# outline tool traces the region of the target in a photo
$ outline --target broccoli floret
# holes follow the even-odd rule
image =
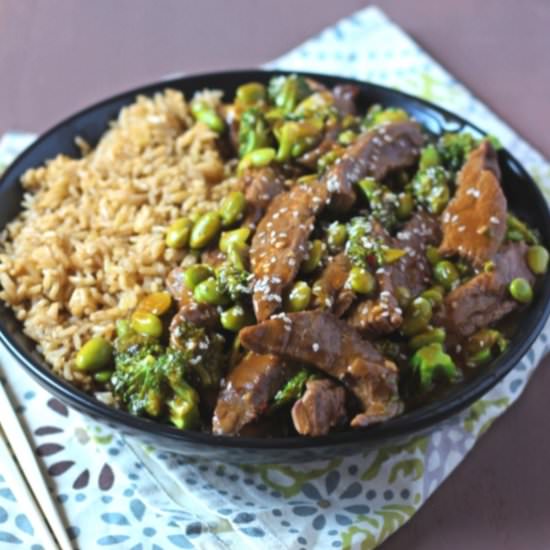
[[[482,364],[497,356],[502,353],[507,349],[509,342],[498,330],[492,329],[482,329],[469,337],[465,347],[466,361],[468,365],[474,367]]]
[[[295,75],[274,77],[270,81],[268,87],[268,96],[275,106],[279,108],[285,113],[291,113],[300,102],[313,92],[303,76]]]
[[[224,357],[223,351],[225,340],[220,334],[212,332],[188,322],[182,321],[177,326],[172,328],[170,345],[185,355],[187,362],[187,370],[189,379],[204,389],[218,387],[221,378],[223,373]]]
[[[267,147],[271,144],[269,125],[265,119],[263,113],[257,108],[252,107],[246,110],[241,116],[239,130],[239,154],[241,158],[252,151],[260,148]]]
[[[415,176],[411,184],[411,190],[417,202],[425,207],[431,212],[435,214],[440,214],[446,206],[450,197],[450,193],[448,184],[449,176],[446,170],[441,166],[431,166],[427,168],[419,171]]]
[[[397,221],[396,211],[399,205],[399,200],[396,194],[392,192],[384,185],[379,183],[372,178],[366,178],[358,182],[358,185],[368,202],[372,212],[372,216],[376,219],[389,231],[396,225]]]
[[[511,214],[508,214],[507,221],[507,228],[506,239],[513,241],[524,241],[529,244],[539,244],[540,240],[536,232],[530,229],[525,223],[515,216]]]
[[[410,119],[407,112],[399,108],[390,107],[385,109],[380,104],[374,104],[369,109],[362,123],[363,127],[370,129],[381,124],[387,123],[402,122]]]
[[[353,265],[364,269],[373,268],[377,266],[382,266],[396,261],[405,254],[404,250],[388,247],[381,238],[377,237],[372,234],[372,224],[367,217],[359,216],[351,219],[347,226],[348,234],[348,238],[345,250],[346,254]]]
[[[458,171],[461,168],[469,153],[475,149],[479,144],[480,140],[475,139],[471,134],[467,133],[447,133],[442,135],[438,141],[437,148],[441,159],[445,167],[454,172]]]
[[[291,378],[286,383],[275,395],[269,411],[273,412],[293,403],[301,397],[305,390],[305,386],[307,381],[314,376],[308,369],[302,368]]]
[[[243,298],[251,294],[252,290],[252,282],[253,278],[251,274],[247,271],[225,261],[216,271],[216,278],[223,293],[229,296],[233,302],[238,302]]]
[[[433,380],[436,375],[441,374],[450,381],[456,381],[460,376],[460,372],[454,363],[452,358],[445,352],[441,343],[432,343],[417,350],[411,359],[411,364],[415,372],[419,377],[420,384],[423,390],[429,390],[432,386]]]
[[[185,354],[172,348],[166,348],[158,343],[132,343],[131,345],[118,341],[115,345],[115,371],[111,379],[114,395],[128,410],[131,414],[157,418],[165,416],[175,425],[183,429],[196,427],[199,420],[198,402],[200,397],[184,378],[188,372],[188,359]]]

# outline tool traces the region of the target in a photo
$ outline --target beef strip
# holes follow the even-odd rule
[[[382,125],[361,136],[351,145],[347,149],[343,156],[329,169],[324,177],[323,182],[331,194],[331,207],[339,211],[347,212],[355,203],[355,192],[352,185],[364,177],[371,176],[380,181],[391,172],[410,167],[417,161],[420,148],[424,144],[424,140],[419,123],[410,121]]]
[[[346,397],[344,388],[330,379],[315,379],[307,381],[305,394],[294,403],[291,412],[293,423],[296,430],[300,435],[319,436],[327,434],[331,428],[342,424],[346,418],[346,410],[345,405]]]
[[[255,279],[253,295],[253,303],[256,316],[260,322],[266,319],[282,304],[282,292],[293,282],[306,253],[306,243],[314,226],[315,216],[325,203],[328,194],[323,186],[297,186],[288,191],[277,195],[270,204],[265,215],[260,222],[253,238],[250,253],[251,268]]]
[[[440,309],[436,312],[435,319],[436,324],[443,325],[449,333],[459,337],[465,337],[471,335],[479,329],[497,321],[521,305],[512,299],[508,291],[508,286],[513,279],[518,277],[525,278],[530,284],[534,283],[535,278],[526,263],[525,256],[528,248],[525,243],[512,243],[504,246],[494,260],[494,269],[489,272],[482,272],[455,289],[447,295]]]
[[[381,421],[399,414],[403,408],[398,392],[398,370],[394,363],[384,358],[369,341],[362,338],[358,332],[329,312],[315,310],[279,316],[254,326],[247,327],[241,330],[240,337],[242,345],[257,353],[273,353],[291,361],[302,361],[313,365],[342,382],[356,395],[364,410],[352,420],[351,426],[362,426]]]
[[[404,250],[407,253],[395,262],[379,268],[376,273],[378,287],[380,291],[378,299],[368,299],[358,304],[349,319],[350,324],[365,333],[375,335],[388,334],[396,330],[403,322],[402,311],[397,301],[396,294],[397,288],[402,287],[406,288],[412,296],[416,296],[428,287],[431,282],[431,267],[425,255],[426,247],[431,244],[437,244],[440,240],[440,231],[437,219],[433,216],[423,211],[417,211],[410,219],[396,237],[392,238],[378,222],[374,221],[372,225],[372,233],[388,246]]]
[[[243,186],[245,190],[245,195],[247,203],[245,218],[243,225],[255,229],[272,199],[284,190],[284,179],[281,174],[271,167],[248,169],[243,176]]]
[[[470,261],[477,267],[482,267],[484,262],[493,259],[504,239],[506,231],[507,202],[499,182],[500,173],[496,153],[488,141],[484,141],[469,156],[458,176],[457,190],[453,198],[449,203],[442,216],[443,238],[440,248],[440,253],[445,256],[458,255]]]
[[[360,91],[359,86],[350,84],[345,85],[337,85],[331,90],[335,101],[335,106],[339,113],[343,116],[356,114],[356,99]]]
[[[345,287],[351,267],[349,259],[345,253],[341,253],[330,259],[315,284],[315,295],[313,303],[314,308],[329,309],[338,317],[342,316],[350,307],[355,297],[355,293],[350,289]]]
[[[260,355],[250,352],[228,375],[226,382],[219,395],[213,417],[213,433],[220,435],[234,435],[239,433],[243,427],[256,419],[265,412],[270,401],[281,386],[289,378],[289,372],[283,360],[275,355]]]

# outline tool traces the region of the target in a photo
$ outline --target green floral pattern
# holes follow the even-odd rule
[[[0,350],[0,363],[34,441],[34,445],[69,524],[69,533],[80,548],[207,548],[211,549],[268,548],[314,548],[373,549],[409,520],[473,447],[478,439],[519,396],[542,356],[547,352],[547,328],[527,355],[503,380],[477,403],[426,435],[416,436],[352,457],[295,465],[242,466],[207,462],[177,455],[150,446],[146,447],[84,417],[49,396],[20,370],[5,350]],[[419,95],[458,113],[492,133],[521,160],[550,199],[550,167],[544,159],[466,90],[376,8],[368,8],[338,23],[275,62],[269,67],[325,72],[366,79]],[[25,516],[21,512],[0,466],[0,547],[42,548]],[[0,140],[0,166],[6,165],[33,136],[12,133]]]

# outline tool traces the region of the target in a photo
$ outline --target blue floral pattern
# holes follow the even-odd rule
[[[214,549],[261,548],[374,548],[406,522],[470,451],[477,440],[520,394],[548,347],[547,328],[521,363],[498,385],[474,405],[427,436],[416,437],[358,456],[299,465],[239,466],[201,461],[147,448],[81,416],[47,394],[18,367],[4,349],[0,349],[0,363],[19,405],[18,411],[32,435],[36,451],[49,475],[50,483],[66,518],[69,534],[79,548],[137,549],[210,548]],[[550,198],[550,167],[542,157],[458,83],[376,8],[367,8],[336,24],[268,66],[296,70],[314,70],[374,81],[420,95],[466,117],[492,133],[524,163]],[[31,524],[18,505],[0,466],[0,547],[42,549]],[[0,169],[32,139],[31,135],[11,134],[0,141]]]

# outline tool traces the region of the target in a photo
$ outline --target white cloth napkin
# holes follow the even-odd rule
[[[32,436],[69,524],[71,534],[80,548],[153,548],[159,550],[178,548],[233,549],[374,548],[409,519],[463,459],[490,424],[517,399],[547,348],[546,329],[527,355],[506,378],[471,407],[427,436],[416,436],[400,443],[346,459],[335,459],[300,465],[234,466],[191,459],[144,447],[136,441],[122,439],[118,434],[65,407],[36,385],[3,349],[0,358],[10,388],[20,405],[20,415]],[[274,68],[317,71],[373,81],[419,95],[456,112],[493,134],[526,166],[548,197],[550,192],[550,167],[543,158],[465,89],[376,8],[368,8],[345,19],[268,66]],[[32,526],[16,503],[0,464],[0,545],[18,542],[28,548],[39,549]],[[0,143],[0,164],[5,164],[30,137],[9,135]]]

